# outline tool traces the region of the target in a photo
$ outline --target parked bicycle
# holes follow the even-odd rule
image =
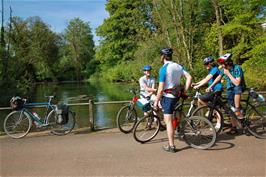
[[[220,129],[216,129],[217,133],[219,133],[222,131],[224,124],[224,119],[227,118],[231,118],[238,122],[238,128],[244,129],[243,130],[243,132],[246,133],[246,130],[256,137],[259,138],[266,138],[266,106],[265,102],[251,102],[252,98],[255,99],[254,96],[254,89],[248,89],[248,95],[246,99],[241,100],[241,104],[243,109],[243,113],[242,111],[243,116],[242,118],[238,118],[235,114],[233,110],[228,106],[227,101],[226,99],[222,98],[221,93],[219,92],[215,93],[215,96],[213,101],[209,103],[205,106],[200,107],[195,110],[192,115],[197,116],[203,116],[207,118],[214,124],[216,124],[217,120],[220,119],[221,125]]]
[[[180,122],[177,126],[176,131],[179,136],[184,139],[187,144],[192,147],[198,149],[207,149],[211,147],[215,144],[216,138],[216,133],[214,128],[211,122],[207,119],[203,117],[198,116],[186,117],[187,114],[183,111],[183,105],[186,98],[182,98],[181,105],[177,106],[174,112],[174,116],[179,115]],[[138,120],[133,130],[133,133],[135,140],[141,143],[145,143],[153,139],[158,133],[162,124],[161,120],[163,120],[162,115],[157,113],[157,110],[152,107],[148,114]],[[179,104],[181,103],[176,103]]]
[[[51,128],[51,133],[58,135],[64,135],[70,133],[74,127],[76,122],[75,117],[75,113],[69,110],[66,105],[52,105],[51,103],[55,96],[48,96],[48,102],[37,103],[27,103],[27,100],[19,97],[13,97],[11,100],[11,106],[13,110],[10,114],[8,114],[4,121],[4,130],[6,134],[13,138],[22,138],[28,134],[33,124],[38,128],[48,127]],[[37,106],[45,106],[46,108],[45,114],[43,118],[39,117],[35,112],[31,112],[29,109]]]
[[[126,133],[130,133],[133,129],[135,125],[137,122],[137,112],[135,108],[135,105],[138,100],[138,97],[136,91],[137,90],[131,89],[130,92],[133,93],[133,97],[129,104],[127,104],[121,107],[122,108],[118,111],[116,120],[117,126],[121,132]]]

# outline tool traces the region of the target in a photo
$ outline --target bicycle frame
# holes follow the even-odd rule
[[[194,96],[192,97],[192,101],[190,102],[190,106],[188,111],[186,115],[184,116],[189,117],[193,114],[192,113],[193,108],[195,105],[196,100],[198,100],[198,99],[201,94],[198,90],[197,90]],[[183,100],[175,106],[175,109],[179,111],[182,111],[183,109],[184,101],[188,98],[180,98]]]
[[[245,107],[243,109],[244,116],[248,116],[246,114],[247,110],[252,109],[259,115],[262,117],[264,116],[258,111],[257,112],[256,105],[254,105],[250,102],[251,96],[250,95],[250,91],[249,91],[247,99],[240,99],[242,100],[240,101],[245,103]]]
[[[24,105],[24,109],[23,107],[22,111],[27,113],[33,121],[39,122],[38,123],[39,125],[44,126],[48,125],[49,124],[48,120],[48,116],[51,111],[51,110],[55,110],[55,106],[51,104],[52,98],[54,98],[50,96],[48,102],[43,102],[29,103],[25,103]],[[44,106],[46,107],[46,111],[44,117],[40,119],[38,118],[30,111],[29,112],[28,108],[40,107],[38,106]]]

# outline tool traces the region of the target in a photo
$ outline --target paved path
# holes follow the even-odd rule
[[[183,142],[177,139],[175,141],[179,151],[175,154],[162,151],[161,147],[166,142],[166,132],[160,132],[154,141],[146,144],[139,144],[133,139],[132,134],[123,134],[115,130],[116,131],[102,131],[94,133],[81,132],[63,136],[44,135],[40,136],[28,136],[20,140],[16,140],[6,137],[0,137],[1,153],[1,167],[0,172],[1,176],[102,176],[242,176],[266,176],[266,141],[249,136],[242,135],[236,136],[221,135],[215,147],[209,150],[198,150],[190,148]]]

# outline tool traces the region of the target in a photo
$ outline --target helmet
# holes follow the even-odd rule
[[[211,57],[208,57],[204,59],[203,62],[204,65],[207,65],[213,62],[215,60]]]
[[[163,55],[171,56],[173,53],[173,52],[172,48],[164,48],[160,50],[160,54]]]
[[[231,60],[232,54],[230,53],[226,53],[228,54],[225,54],[219,57],[219,60],[218,58],[217,62],[222,64],[223,63],[227,64],[228,63],[233,61]]]
[[[150,65],[146,65],[143,67],[143,71],[148,71],[152,70],[152,67]]]

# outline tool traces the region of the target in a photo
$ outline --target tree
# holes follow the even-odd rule
[[[123,0],[110,0],[106,5],[106,9],[110,15],[109,19],[105,19],[103,24],[97,28],[97,35],[102,37],[102,41],[101,41],[96,54],[96,59],[100,62],[102,66],[102,70],[109,75],[108,70],[111,72],[121,69],[114,69],[113,66],[117,66],[123,63],[126,63],[135,60],[134,54],[138,46],[138,42],[142,40],[146,36],[142,34],[148,34],[150,29],[149,30],[150,8],[150,4],[151,5],[149,0],[140,1],[130,0],[125,1]],[[146,27],[145,24],[149,26],[149,27]]]
[[[81,80],[82,78],[82,71],[85,71],[86,69],[87,64],[91,62],[91,64],[93,64],[94,54],[95,56],[93,36],[89,24],[90,23],[84,22],[79,18],[75,18],[71,20],[70,20],[67,27],[65,31],[65,38],[67,54],[65,57],[69,58],[71,62],[72,62],[75,68],[76,72],[76,80]]]

